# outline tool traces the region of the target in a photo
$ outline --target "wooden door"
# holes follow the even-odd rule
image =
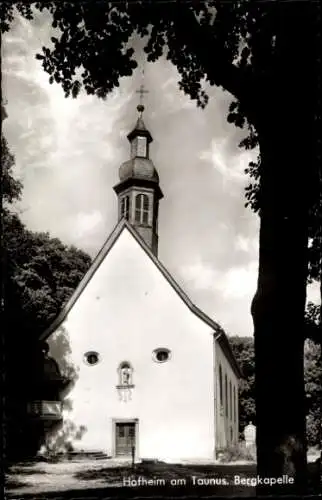
[[[132,456],[132,449],[135,445],[135,423],[131,422],[127,423],[120,422],[116,424],[115,434],[116,444],[115,448],[116,452],[116,456]]]

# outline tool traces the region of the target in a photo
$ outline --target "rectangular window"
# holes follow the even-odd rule
[[[234,400],[235,406],[235,422],[238,426],[238,388],[234,388],[235,390],[235,396]]]
[[[147,139],[144,137],[137,137],[137,156],[144,157],[146,157],[146,147]]]
[[[149,197],[145,194],[140,194],[136,196],[135,203],[135,221],[140,224],[148,224],[149,210]]]
[[[219,386],[220,398],[220,402],[221,408],[223,405],[223,385],[222,368],[220,364],[219,365]]]
[[[227,373],[225,376],[225,414],[228,419],[228,384]]]

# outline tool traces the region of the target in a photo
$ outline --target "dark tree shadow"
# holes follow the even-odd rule
[[[60,375],[70,382],[60,392],[60,400],[62,401],[64,417],[62,421],[60,421],[58,425],[54,426],[47,430],[44,441],[40,450],[41,456],[54,459],[58,455],[63,455],[73,451],[73,442],[81,439],[86,431],[86,426],[77,426],[65,415],[72,410],[72,400],[67,397],[77,381],[78,377],[78,371],[71,361],[71,350],[68,333],[62,325],[48,340],[50,356],[55,359],[59,367]]]
[[[24,467],[12,466],[9,471],[11,474],[28,476],[35,475],[35,474],[40,475],[44,475],[48,473],[44,470],[38,469],[28,469]]]
[[[77,371],[71,360],[71,351],[68,334],[64,328],[60,329],[52,335],[48,342],[38,342],[29,348],[32,357],[28,358],[29,367],[24,378],[23,396],[16,395],[20,404],[9,409],[6,427],[6,469],[12,464],[20,461],[35,460],[37,456],[50,457],[58,453],[65,453],[72,450],[72,442],[81,438],[86,430],[84,426],[76,427],[68,418],[68,413],[72,408],[72,402],[67,397],[79,377]],[[57,408],[57,404],[62,406],[60,412],[52,414],[48,407]]]
[[[30,486],[30,483],[20,481],[14,478],[6,478],[5,481],[5,490],[14,490]]]
[[[194,476],[199,478],[220,477],[231,478],[235,473],[245,477],[253,477],[255,473],[253,465],[233,466],[225,465],[221,466],[169,464],[158,462],[146,464],[138,464],[133,468],[129,466],[111,468],[105,467],[97,471],[78,473],[74,477],[80,480],[90,480],[99,479],[101,483],[95,487],[95,483],[87,488],[82,486],[67,490],[59,490],[59,482],[56,491],[37,493],[18,493],[20,498],[37,498],[41,499],[60,498],[91,499],[103,497],[108,498],[154,498],[159,497],[180,498],[204,498],[215,497],[219,499],[232,496],[236,498],[250,498],[255,496],[255,488],[230,486],[199,486],[193,485],[191,479],[186,481],[185,485],[180,484],[176,486],[170,485],[170,477],[178,480]],[[167,484],[160,486],[137,486],[131,487],[121,486],[123,478],[139,478],[168,478]],[[15,483],[11,481],[8,485],[8,498],[17,497],[17,492],[11,492],[15,487]],[[310,464],[309,470],[312,478],[318,471],[319,464]],[[309,494],[316,498],[320,490],[318,485],[318,489],[311,489]],[[18,488],[29,485],[16,482]],[[119,483],[116,487],[114,483]]]

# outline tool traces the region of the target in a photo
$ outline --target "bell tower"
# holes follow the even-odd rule
[[[140,93],[141,101],[137,108],[139,115],[134,129],[128,134],[127,138],[130,144],[130,159],[121,164],[119,171],[119,178],[120,182],[113,188],[118,197],[118,217],[120,221],[124,217],[138,233],[156,256],[158,253],[158,219],[159,201],[163,196],[162,192],[159,186],[159,178],[158,173],[150,157],[150,145],[153,139],[150,133],[146,128],[142,116],[145,108],[142,103],[143,93],[146,92],[141,84],[139,92]]]

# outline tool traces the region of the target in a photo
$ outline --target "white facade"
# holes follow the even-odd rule
[[[71,352],[69,360],[79,373],[74,387],[67,397],[72,408],[64,415],[77,426],[84,426],[86,430],[81,439],[72,442],[74,449],[89,451],[101,451],[110,456],[118,456],[122,451],[120,444],[126,433],[131,432],[130,438],[137,459],[154,458],[167,461],[194,460],[214,460],[216,449],[224,447],[238,438],[238,417],[233,402],[227,416],[220,414],[219,364],[237,393],[238,385],[238,370],[224,348],[228,340],[223,333],[218,336],[210,320],[206,321],[197,315],[187,297],[175,288],[161,265],[125,221],[121,221],[80,285],[57,323],[45,334],[53,355],[55,350],[55,332],[64,327]],[[153,356],[154,349],[163,348],[170,350],[169,360],[158,363]],[[98,364],[89,365],[84,358],[85,354],[92,351],[99,354]],[[121,363],[128,363],[130,370],[127,380],[122,380]],[[238,397],[236,393],[235,406],[238,409]],[[128,431],[128,423],[133,431]]]
[[[234,370],[218,342],[214,342],[215,372],[215,381],[216,393],[215,403],[216,425],[216,450],[224,449],[228,446],[237,443],[239,438],[239,420],[238,397],[238,379]]]

